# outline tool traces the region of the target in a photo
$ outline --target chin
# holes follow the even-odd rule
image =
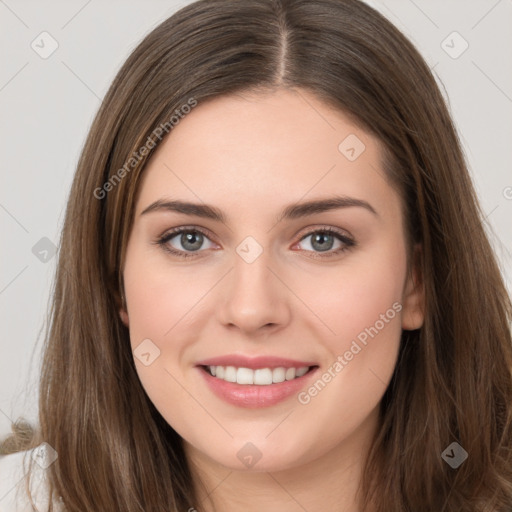
[[[231,440],[224,446],[219,446],[220,450],[213,452],[204,452],[202,453],[217,463],[233,471],[262,472],[275,472],[291,469],[307,462],[308,457],[306,453],[298,451],[295,444],[290,444],[286,446],[281,443],[275,443],[265,440],[263,435],[261,442],[253,439],[252,441],[241,441],[237,439]],[[304,446],[305,442],[299,443],[299,445]]]

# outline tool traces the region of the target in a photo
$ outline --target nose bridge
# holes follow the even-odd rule
[[[283,286],[270,269],[272,265],[271,253],[252,237],[247,237],[237,246],[233,262],[233,269],[228,278],[230,284],[226,287],[221,308],[221,320],[226,324],[233,324],[246,331],[251,331],[270,324],[280,325],[288,321],[289,313],[285,290]]]
[[[234,261],[234,267],[232,275],[233,285],[234,291],[243,293],[243,295],[251,296],[255,296],[263,294],[271,293],[270,286],[271,288],[270,277],[272,274],[269,269],[271,262],[271,258],[269,252],[265,250],[255,257],[248,260],[239,254],[237,248],[237,254]]]

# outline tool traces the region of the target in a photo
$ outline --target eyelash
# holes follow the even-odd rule
[[[154,243],[159,246],[164,250],[176,256],[184,258],[195,257],[199,254],[196,253],[203,251],[197,251],[190,253],[183,251],[179,251],[169,247],[168,242],[177,235],[184,233],[200,233],[209,239],[209,235],[201,229],[194,227],[179,227],[167,232],[156,240]],[[328,251],[325,255],[318,252],[307,251],[316,255],[312,258],[330,258],[338,255],[348,250],[356,245],[355,241],[332,227],[324,227],[310,231],[302,236],[299,241],[300,242],[309,236],[319,233],[333,235],[344,244],[344,246],[333,251]]]

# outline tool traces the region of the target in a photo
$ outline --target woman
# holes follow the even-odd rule
[[[208,0],[186,6],[151,32],[130,56],[107,93],[84,147],[68,202],[41,378],[40,425],[26,453],[37,476],[42,472],[57,507],[70,511],[244,510],[437,511],[507,511],[512,507],[512,381],[511,304],[484,229],[481,213],[452,121],[428,66],[407,39],[380,14],[357,0],[231,2]]]

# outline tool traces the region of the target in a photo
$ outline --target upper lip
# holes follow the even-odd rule
[[[239,368],[241,367],[253,369],[264,368],[270,368],[272,369],[280,367],[289,368],[295,368],[316,366],[316,363],[308,361],[299,361],[285,358],[270,356],[264,356],[250,357],[238,354],[234,354],[210,358],[198,362],[196,366],[233,366]]]

